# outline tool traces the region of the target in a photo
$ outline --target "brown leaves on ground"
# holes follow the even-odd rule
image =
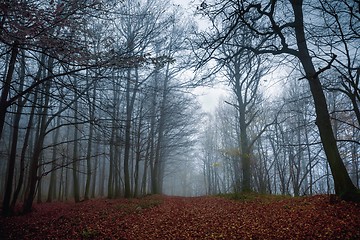
[[[4,239],[360,239],[360,204],[338,201],[330,201],[329,196],[321,195],[312,197],[294,198],[259,197],[248,200],[236,201],[218,197],[198,197],[192,198],[157,196],[128,200],[124,199],[112,200],[102,199],[92,200],[76,204],[72,203],[47,203],[35,205],[34,211],[28,215],[0,218],[0,229]]]

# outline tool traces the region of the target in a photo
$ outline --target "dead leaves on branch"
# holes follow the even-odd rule
[[[101,199],[84,202],[78,204],[68,203],[56,203],[36,205],[35,211],[28,215],[0,219],[0,223],[8,239],[166,239],[360,239],[360,205],[341,201],[331,202],[328,196],[321,196],[283,199],[279,198],[255,198],[249,201],[235,201],[218,197],[203,197],[189,198],[152,196],[141,199],[128,200],[124,199],[114,200]]]

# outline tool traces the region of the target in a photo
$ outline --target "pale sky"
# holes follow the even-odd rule
[[[178,4],[182,5],[185,9],[186,8],[190,5],[191,2],[195,2],[195,3],[199,0],[172,0],[174,4]]]
[[[227,91],[225,89],[218,86],[214,86],[216,87],[197,87],[194,91],[194,93],[198,96],[198,100],[201,105],[204,112],[213,113],[214,113],[215,110],[219,103],[219,99],[220,99],[227,95]]]

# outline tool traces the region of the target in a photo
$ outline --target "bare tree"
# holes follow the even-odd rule
[[[335,53],[320,63],[324,64],[317,71],[318,62],[315,62],[312,55],[312,45],[306,32],[311,25],[306,18],[306,13],[310,12],[311,6],[306,4],[306,1],[273,1],[266,3],[262,3],[250,1],[234,1],[216,2],[212,5],[208,6],[204,11],[212,18],[216,17],[218,18],[227,19],[228,26],[220,35],[216,36],[214,41],[208,39],[207,49],[209,49],[204,55],[204,60],[210,59],[215,49],[216,49],[231,38],[240,37],[239,27],[245,27],[259,39],[250,44],[246,44],[238,46],[243,50],[249,50],[260,55],[264,54],[283,55],[291,56],[300,63],[304,72],[304,79],[307,79],[313,99],[316,113],[316,123],[319,131],[322,144],[330,166],[334,181],[336,194],[347,200],[359,200],[359,194],[357,189],[352,182],[346,169],[339,152],[333,131],[326,99],[320,78],[321,74],[331,67],[336,58]]]

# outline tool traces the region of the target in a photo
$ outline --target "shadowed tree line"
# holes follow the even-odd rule
[[[18,202],[22,202],[22,212],[29,212],[35,199],[40,203],[46,197],[47,201],[73,199],[77,202],[98,196],[117,197],[130,197],[152,193],[160,193],[168,159],[177,159],[171,152],[191,148],[194,134],[193,128],[196,118],[197,105],[187,92],[190,86],[185,79],[179,79],[179,74],[190,67],[180,55],[187,51],[184,41],[189,29],[182,18],[181,9],[176,6],[168,9],[169,2],[147,1],[86,1],[7,1],[0,4],[1,18],[0,40],[2,84],[0,101],[1,173],[2,212],[5,216],[11,214]]]

